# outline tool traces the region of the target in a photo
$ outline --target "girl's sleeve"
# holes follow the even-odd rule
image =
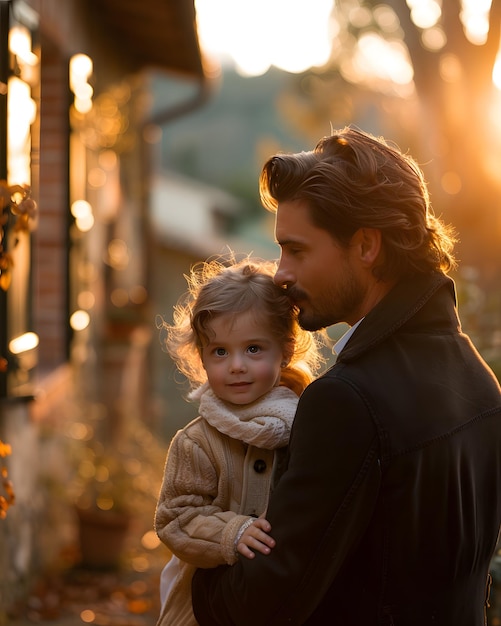
[[[164,476],[155,514],[155,529],[160,539],[178,558],[197,567],[208,568],[223,564],[233,564],[237,560],[234,543],[238,530],[249,517],[224,510],[217,504],[219,481],[214,462],[205,450],[184,431],[180,431],[175,436],[169,448],[165,465]]]

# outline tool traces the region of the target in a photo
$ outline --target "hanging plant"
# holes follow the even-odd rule
[[[36,218],[37,206],[31,196],[31,188],[27,185],[10,185],[4,180],[0,180],[0,288],[6,292],[12,282],[12,270],[14,263],[12,254],[4,248],[4,227],[8,224],[10,229],[14,234],[12,248],[16,247],[19,241],[17,234],[23,232],[29,232],[31,228],[31,222]],[[4,461],[5,457],[11,454],[11,446],[0,439],[0,519],[5,519],[8,508],[15,503],[15,495],[12,483],[9,479],[6,465]],[[0,372],[4,373],[7,369],[7,360],[0,354]]]
[[[15,496],[12,482],[9,480],[7,468],[3,460],[7,456],[11,454],[11,446],[0,439],[0,472],[1,486],[3,493],[0,493],[0,519],[5,519],[9,507],[15,503]]]
[[[12,278],[13,258],[12,254],[5,249],[3,244],[4,234],[4,227],[9,221],[13,221],[12,230],[14,233],[29,232],[31,227],[31,222],[35,219],[37,211],[37,206],[35,202],[31,197],[31,188],[27,185],[10,185],[4,180],[0,180],[0,288],[5,291],[9,288]],[[15,238],[13,246],[17,245],[19,239]]]
[[[37,214],[37,205],[31,197],[31,188],[27,185],[10,185],[4,180],[0,180],[0,289],[7,291],[12,281],[12,271],[14,264],[14,258],[11,252],[6,250],[4,245],[5,225],[9,223],[9,229],[15,235],[12,244],[13,250],[19,242],[18,233],[30,231],[34,220]],[[0,354],[0,373],[6,372],[8,364],[6,358]]]

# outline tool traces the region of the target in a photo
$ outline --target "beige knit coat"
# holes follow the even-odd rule
[[[197,624],[191,608],[191,579],[196,568],[209,568],[224,564],[232,564],[237,560],[234,542],[239,529],[250,516],[258,516],[266,511],[276,450],[287,445],[298,398],[290,389],[280,386],[250,405],[234,405],[223,402],[205,385],[199,392],[200,402],[200,415],[175,435],[168,450],[163,481],[155,516],[155,528],[161,540],[181,562],[181,570],[158,620],[158,626],[193,626]]]

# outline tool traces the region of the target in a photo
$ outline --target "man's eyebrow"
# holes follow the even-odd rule
[[[275,241],[279,246],[284,247],[293,245],[296,246],[300,245],[304,245],[303,241],[299,239],[284,239],[282,240],[275,238]]]

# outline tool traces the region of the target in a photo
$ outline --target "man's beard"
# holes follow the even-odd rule
[[[299,324],[304,330],[311,331],[315,331],[326,328],[337,323],[353,319],[354,312],[358,310],[364,297],[364,292],[360,284],[356,280],[351,273],[335,288],[333,287],[328,291],[324,291],[321,298],[317,298],[315,305],[312,305],[310,299],[304,294],[298,300],[302,301],[302,306],[299,311],[298,318]]]
[[[298,318],[299,323],[302,329],[309,331],[317,331],[326,328],[336,322],[331,322],[314,313],[304,311],[300,311]]]

